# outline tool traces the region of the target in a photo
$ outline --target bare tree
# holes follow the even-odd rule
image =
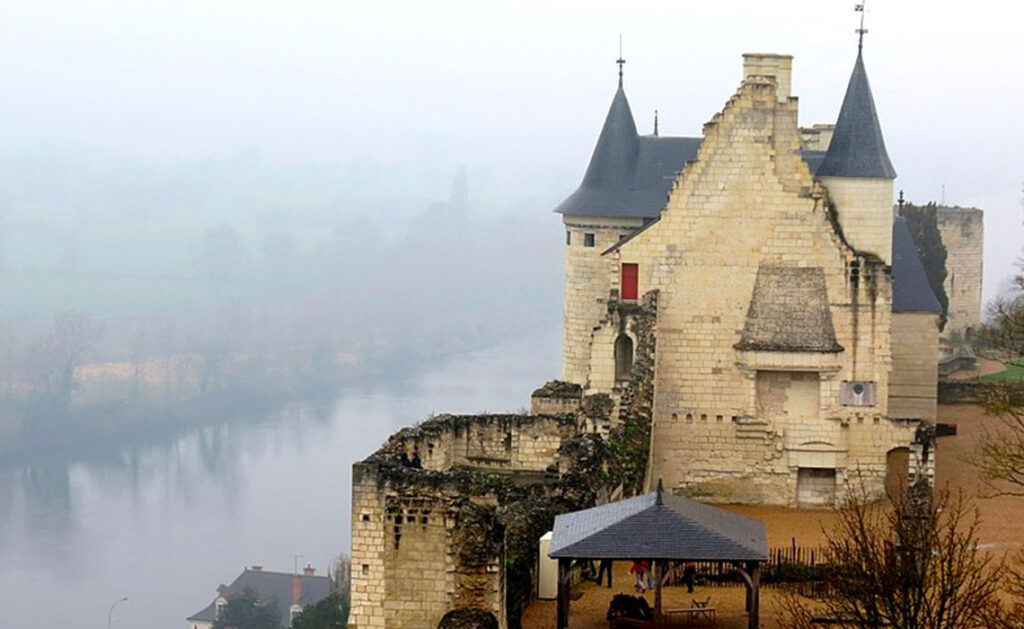
[[[977,451],[972,461],[979,470],[991,496],[1006,495],[1024,497],[1024,387],[1019,383],[993,383],[983,392],[982,401],[988,413],[997,417],[1000,424],[994,428],[985,428],[978,440]]]
[[[982,402],[988,412],[1000,419],[1001,426],[984,431],[979,441],[978,454],[974,460],[993,495],[1011,495],[1024,497],[1024,383],[1017,381],[1007,381],[1003,383],[991,383],[982,394]],[[989,308],[988,323],[980,330],[980,338],[986,345],[1009,361],[1020,360],[1024,352],[1024,265],[1014,278],[1012,291],[995,299]]]
[[[851,488],[849,500],[839,510],[839,521],[834,529],[827,532],[828,588],[823,597],[814,601],[792,594],[784,599],[783,606],[790,628],[813,627],[816,620],[853,628],[892,627],[896,629],[981,629],[991,626],[990,619],[1003,613],[997,595],[1003,561],[978,549],[978,516],[963,497],[941,492],[935,494],[921,481],[910,491],[894,497],[887,503],[870,503],[865,489]]]

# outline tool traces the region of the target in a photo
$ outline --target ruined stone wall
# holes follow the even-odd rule
[[[519,481],[549,483],[559,478],[548,470],[559,468],[561,444],[577,435],[574,416],[494,415],[468,416],[442,415],[396,433],[371,457],[353,466],[352,525],[352,607],[350,628],[434,628],[446,612],[460,608],[482,609],[494,614],[502,628],[506,628],[503,538],[496,514],[501,496]],[[415,450],[420,453],[425,469],[404,468],[399,462],[399,454]]]
[[[389,470],[370,460],[353,466],[352,560],[352,602],[349,627],[361,629],[373,627],[385,628],[433,629],[448,610],[465,607],[492,612],[504,628],[503,587],[500,576],[500,548],[484,545],[477,553],[477,561],[468,561],[459,533],[476,524],[464,514],[471,513],[459,499],[467,488],[456,483],[447,484],[434,473],[407,469]],[[494,507],[497,498],[485,491],[477,491],[473,500]],[[488,528],[484,540],[489,542],[491,532]]]
[[[947,271],[944,287],[949,300],[948,320],[942,335],[958,334],[962,335],[968,330],[976,328],[982,321],[983,226],[983,213],[981,209],[938,206],[937,211],[937,221],[943,244],[947,251],[946,267]]]
[[[891,416],[901,418],[919,418],[932,423],[936,421],[936,414],[939,348],[937,329],[938,325],[938,316],[932,313],[907,313],[894,313],[892,318],[893,358],[893,369],[890,387],[889,412]]]
[[[494,415],[443,415],[435,417],[417,426],[401,430],[390,438],[382,451],[397,459],[401,452],[419,452],[424,469],[444,471],[456,467],[498,471],[543,471],[558,461],[558,449],[563,439],[576,433],[572,420],[558,416],[498,414]]]
[[[553,415],[573,413],[578,409],[583,398],[583,387],[579,384],[555,380],[547,383],[533,392],[531,396],[531,413],[535,415]]]
[[[564,323],[563,354],[563,380],[587,386],[591,336],[595,323],[603,316],[609,294],[611,273],[614,269],[609,260],[600,254],[643,224],[641,219],[593,218],[572,216],[564,218],[568,239],[565,256]],[[587,234],[593,235],[593,245],[587,246]]]
[[[849,245],[826,189],[816,183],[799,155],[800,140],[795,99],[778,99],[774,79],[752,76],[705,128],[705,137],[697,158],[677,177],[661,219],[610,254],[616,262],[639,265],[639,293],[659,289],[651,474],[676,491],[726,501],[736,499],[793,505],[800,467],[834,467],[841,477],[848,469],[863,468],[883,482],[886,452],[913,440],[914,427],[887,419],[890,357],[891,278],[883,259],[890,254],[884,246],[866,255]],[[745,326],[758,269],[764,266],[822,268],[835,338],[844,350],[834,353],[761,351],[739,351],[736,347]],[[809,398],[790,408],[784,419],[758,413],[758,374],[764,372],[803,374],[818,385],[817,410]],[[875,385],[875,404],[850,408],[839,403],[843,381],[867,381]],[[892,201],[881,192],[862,188],[846,190],[846,197],[862,196],[870,203],[888,208]],[[882,228],[874,224],[863,226],[870,235]],[[891,209],[885,238],[891,239]]]

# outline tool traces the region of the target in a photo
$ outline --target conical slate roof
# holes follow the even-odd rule
[[[893,223],[892,238],[893,260],[892,264],[893,294],[892,312],[920,312],[941,313],[942,308],[931,287],[910,232],[909,226],[905,218],[897,217]]]
[[[584,186],[612,188],[628,186],[631,182],[639,150],[639,139],[633,116],[621,82],[620,81],[583,181]]]
[[[828,151],[815,174],[819,177],[847,177],[893,179],[897,176],[888,156],[861,53],[859,51]]]
[[[556,208],[555,212],[567,215],[584,216],[656,218],[666,203],[669,189],[676,175],[687,162],[695,158],[701,142],[701,138],[642,136],[638,134],[632,113],[622,85],[620,81],[584,177],[578,189]]]
[[[662,492],[659,487],[659,491],[556,517],[549,554],[553,558],[582,558],[733,561],[766,561],[769,555],[763,525],[760,521],[723,510],[689,499]]]

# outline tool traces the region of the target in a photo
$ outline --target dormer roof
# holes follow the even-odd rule
[[[835,131],[827,152],[815,174],[819,177],[837,177],[895,179],[896,172],[887,154],[881,129],[861,52],[857,58],[837,121]]]

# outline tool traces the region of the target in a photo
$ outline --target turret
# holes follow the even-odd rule
[[[827,153],[815,174],[827,188],[836,208],[840,225],[849,244],[859,251],[876,255],[887,264],[892,264],[893,184],[896,173],[888,157],[863,60],[862,54],[859,50],[857,58]]]
[[[566,248],[565,265],[563,379],[585,386],[590,385],[591,334],[607,311],[606,301],[610,298],[611,279],[618,271],[613,260],[601,254],[642,226],[658,218],[667,200],[669,189],[679,170],[697,154],[701,139],[639,134],[624,90],[621,65],[625,62],[620,58],[619,82],[588,166],[578,189],[554,209],[563,216]]]

